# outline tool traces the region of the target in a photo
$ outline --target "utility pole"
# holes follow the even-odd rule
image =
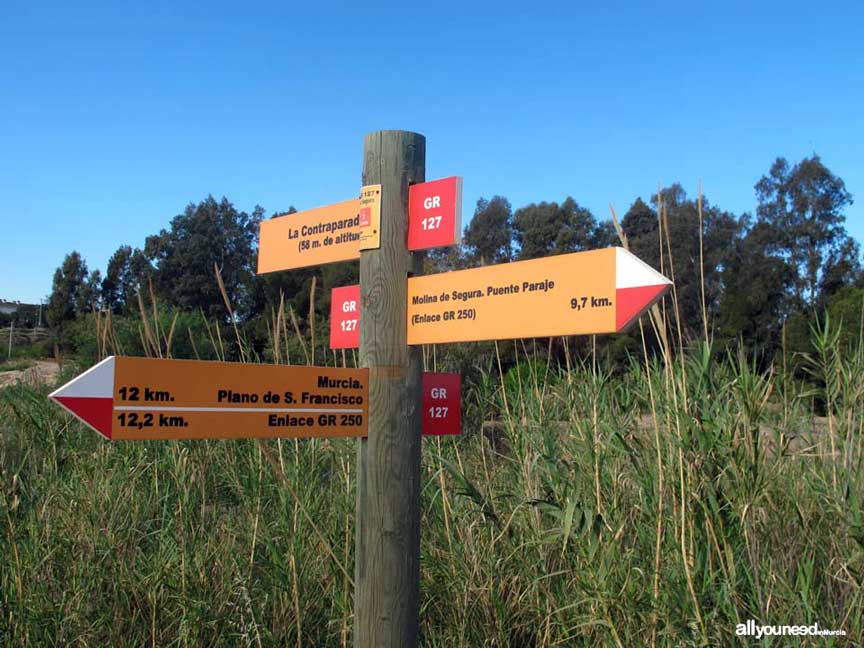
[[[425,181],[425,136],[407,131],[378,131],[365,136],[362,185],[381,184],[380,248],[360,252],[361,315],[360,320],[360,365],[369,369],[369,417],[368,438],[358,440],[357,509],[355,567],[354,644],[356,648],[378,647],[409,648],[418,646],[419,628],[421,410],[422,348],[407,346],[407,277],[421,270],[422,258],[407,251],[409,185]]]

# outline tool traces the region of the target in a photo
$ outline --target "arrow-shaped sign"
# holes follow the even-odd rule
[[[366,435],[368,426],[368,370],[138,358],[111,356],[52,393],[50,397],[90,427],[110,439],[264,438],[269,437],[354,437]]]
[[[380,239],[380,185],[369,185],[362,188],[359,198],[305,211],[282,216],[261,222],[259,230],[258,274],[355,259],[359,258],[361,249],[378,248]]]
[[[603,249],[412,278],[408,279],[408,345],[420,344],[571,335],[613,333],[622,331],[670,288],[672,282],[623,248]]]

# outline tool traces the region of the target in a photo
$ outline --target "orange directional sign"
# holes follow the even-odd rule
[[[359,198],[271,219],[261,223],[259,234],[258,274],[349,260],[359,260],[361,250],[374,249],[380,247],[380,221],[381,189],[379,184],[362,187]],[[461,212],[462,178],[454,177],[413,185],[409,189],[409,222],[408,249],[415,250],[453,245],[461,241]]]
[[[420,344],[585,334],[613,333],[623,330],[663,294],[672,285],[668,279],[622,248],[603,249],[412,278],[408,279],[408,345]]]
[[[371,185],[362,188],[359,198],[263,221],[260,225],[258,267],[258,274],[343,261],[359,259],[361,249],[377,248],[380,244],[380,185]]]
[[[368,370],[137,358],[111,356],[52,393],[50,397],[93,429],[110,439],[156,440],[161,439],[303,437],[355,437],[367,435]]]

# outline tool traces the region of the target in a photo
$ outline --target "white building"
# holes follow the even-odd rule
[[[25,304],[19,301],[7,301],[0,298],[0,314],[13,314],[23,307],[33,306],[34,308],[39,306],[35,305]]]

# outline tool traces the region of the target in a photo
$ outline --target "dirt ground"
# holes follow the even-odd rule
[[[53,360],[36,360],[26,369],[7,371],[0,370],[0,388],[2,388],[22,381],[31,384],[53,384],[56,379],[59,372],[59,366],[57,362]]]

